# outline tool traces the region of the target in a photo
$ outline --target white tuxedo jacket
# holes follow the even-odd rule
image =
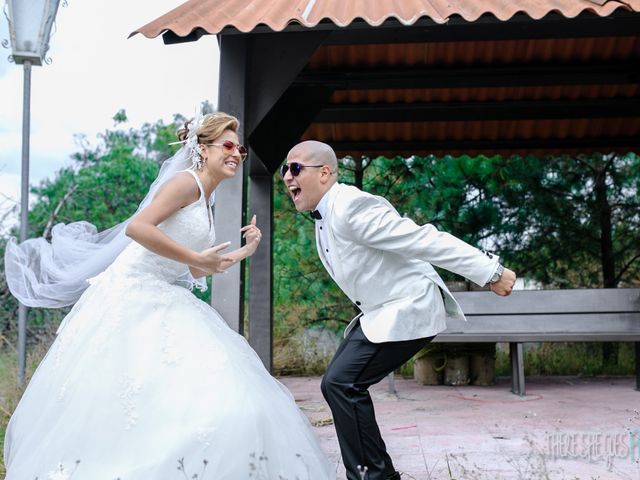
[[[331,190],[323,221],[329,253],[325,253],[320,246],[320,231],[316,223],[316,241],[319,255],[325,267],[339,287],[363,312],[351,321],[345,332],[346,336],[358,318],[366,338],[375,343],[406,340],[433,336],[446,329],[446,317],[466,320],[460,307],[432,266],[432,264],[461,275],[481,286],[487,283],[495,271],[499,258],[495,255],[487,254],[447,233],[440,232],[431,224],[419,226],[410,219],[401,217],[386,199],[366,193],[353,186],[337,184]],[[330,256],[330,269],[325,255]]]

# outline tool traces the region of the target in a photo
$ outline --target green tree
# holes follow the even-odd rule
[[[505,216],[509,218],[509,225],[503,226],[499,243],[511,261],[525,269],[528,276],[546,285],[560,288],[638,286],[640,281],[640,199],[638,195],[640,184],[640,157],[634,154],[620,155],[594,155],[566,156],[541,160],[536,158],[512,159],[505,166],[503,174],[516,180],[503,188],[499,197]]]

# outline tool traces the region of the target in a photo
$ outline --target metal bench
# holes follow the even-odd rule
[[[509,342],[512,373],[512,392],[521,396],[525,395],[523,342],[619,341],[635,342],[636,376],[636,389],[640,391],[640,289],[622,289],[537,290],[513,291],[509,297],[498,297],[490,292],[453,292],[454,296],[460,304],[469,322],[449,321],[447,330],[437,336],[434,342]]]

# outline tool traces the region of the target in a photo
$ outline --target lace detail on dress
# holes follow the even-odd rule
[[[74,466],[71,470],[67,470],[63,463],[60,462],[57,466],[56,470],[47,472],[47,480],[69,480],[73,475],[77,469],[81,461],[76,461]]]
[[[140,392],[141,388],[141,384],[131,377],[126,376],[121,383],[121,391],[119,396],[121,400],[121,404],[126,417],[126,421],[125,430],[129,430],[135,426],[139,417],[137,407],[136,397]]]
[[[200,428],[197,433],[198,439],[203,445],[206,448],[210,447],[212,441],[211,436],[213,432],[211,430],[207,430]]]
[[[173,327],[164,319],[162,322],[162,347],[161,347],[163,362],[166,365],[175,365],[181,360],[182,356],[177,348],[176,333]]]
[[[57,400],[59,402],[63,401],[67,392],[68,383],[70,382],[66,381],[61,385],[61,386],[58,391]]]

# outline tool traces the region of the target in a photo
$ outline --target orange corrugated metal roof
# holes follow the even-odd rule
[[[362,19],[372,26],[377,26],[389,19],[394,18],[406,25],[411,25],[423,18],[428,18],[437,23],[445,23],[456,15],[468,21],[474,21],[484,14],[490,14],[504,21],[519,13],[524,13],[535,19],[540,19],[553,11],[570,19],[586,11],[605,17],[620,8],[640,13],[640,0],[521,0],[517,2],[507,2],[501,0],[379,0],[190,0],[130,34],[141,33],[150,39],[168,30],[182,37],[199,28],[211,34],[217,34],[227,27],[232,27],[242,32],[250,32],[260,25],[265,25],[274,31],[281,31],[291,24],[298,24],[304,27],[313,27],[324,21],[329,21],[339,27],[347,26],[358,19]]]
[[[589,151],[637,151],[640,134],[640,116],[603,109],[582,117],[562,116],[552,108],[555,101],[592,104],[598,100],[621,102],[637,99],[640,93],[636,66],[640,60],[640,34],[620,36],[443,41],[408,43],[334,44],[320,45],[312,55],[298,80],[314,85],[326,78],[338,84],[324,109],[333,115],[318,117],[308,126],[302,139],[314,138],[331,144],[340,156],[378,155],[445,154],[575,153]],[[215,35],[229,26],[243,32],[272,30],[281,31],[291,24],[312,28],[321,22],[330,28],[346,26],[355,21],[376,27],[391,17],[408,26],[425,17],[442,24],[456,16],[472,22],[485,13],[506,21],[517,13],[525,13],[536,20],[552,12],[571,18],[585,11],[604,17],[619,8],[640,13],[640,0],[524,0],[517,2],[498,0],[347,0],[191,0],[137,31],[151,38],[168,31],[184,37],[198,28]],[[448,118],[438,118],[373,120],[356,114],[349,117],[341,116],[340,111],[373,107],[434,106],[486,102],[488,108],[497,103],[512,102],[515,109],[537,100],[545,104],[546,112],[527,119],[514,114],[511,119],[489,118],[482,120],[455,115]],[[368,74],[380,75],[397,70],[407,73],[416,68],[421,75],[466,75],[489,79],[486,83],[436,81],[415,86],[409,81],[397,87],[357,80]],[[554,78],[555,67],[572,67],[590,74],[589,65],[601,73],[606,65],[619,68],[604,80],[596,74],[586,79],[565,69],[562,78]],[[517,76],[532,79],[532,83],[508,82]]]

